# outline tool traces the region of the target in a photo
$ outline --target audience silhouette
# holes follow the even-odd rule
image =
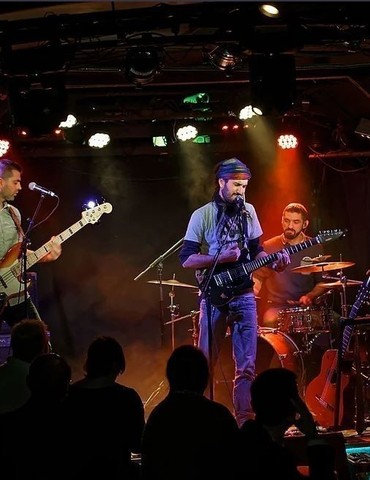
[[[99,336],[93,340],[88,349],[85,365],[85,377],[73,383],[70,387],[69,395],[66,403],[71,445],[71,461],[74,469],[68,473],[70,479],[94,478],[98,477],[113,480],[134,479],[139,477],[139,465],[131,461],[131,453],[139,453],[145,420],[143,403],[138,393],[132,388],[120,384],[116,381],[118,376],[124,373],[126,365],[123,349],[116,339],[108,336]]]
[[[173,351],[167,362],[166,374],[169,384],[169,394],[152,411],[149,416],[144,431],[142,447],[142,474],[144,480],[189,480],[202,480],[221,477],[232,478],[233,455],[239,432],[236,421],[231,413],[225,406],[205,397],[204,392],[208,384],[209,372],[207,359],[201,350],[191,345],[183,345]]]
[[[48,333],[46,324],[42,321],[34,319],[25,319],[14,325],[11,331],[10,347],[12,354],[8,357],[7,361],[0,366],[0,413],[3,413],[15,410],[24,404],[30,398],[30,392],[26,380],[31,362],[38,356],[49,352]]]
[[[66,396],[71,378],[71,370],[67,362],[61,357],[54,353],[49,353],[38,356],[31,364],[27,378],[28,386],[31,394],[29,400],[18,409],[0,416],[0,455],[3,478],[7,480],[60,480],[65,479],[68,470],[65,456],[66,450],[65,426],[63,403]]]
[[[271,368],[262,372],[257,376],[252,384],[251,391],[252,404],[255,414],[255,419],[248,420],[241,426],[241,439],[240,444],[245,460],[242,464],[245,478],[253,480],[263,478],[281,478],[285,480],[296,480],[307,478],[298,470],[294,456],[285,446],[284,440],[287,430],[294,425],[306,436],[307,455],[309,470],[309,478],[313,480],[332,480],[336,478],[334,467],[334,452],[332,447],[318,434],[314,420],[306,405],[299,395],[296,376],[293,371],[283,368]]]

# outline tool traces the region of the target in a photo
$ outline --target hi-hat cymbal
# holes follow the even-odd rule
[[[299,273],[321,273],[327,271],[336,270],[340,270],[355,265],[355,262],[320,262],[313,264],[305,265],[293,268],[290,272]]]
[[[327,283],[323,282],[318,283],[317,285],[326,288],[333,288],[345,286],[357,286],[362,284],[363,283],[362,281],[352,280],[349,279],[343,282],[339,281]]]
[[[158,284],[162,283],[164,285],[174,286],[177,287],[196,288],[198,288],[196,286],[180,282],[175,279],[172,279],[168,280],[162,280],[161,282],[158,280],[151,280],[146,282],[149,283],[154,284]]]

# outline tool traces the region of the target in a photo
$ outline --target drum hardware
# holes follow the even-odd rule
[[[278,311],[278,328],[279,330],[289,334],[298,333],[302,333],[304,334],[309,333],[326,332],[330,331],[330,326],[332,319],[330,314],[330,310],[328,307],[317,305],[312,305],[310,306],[297,306],[285,308]]]
[[[339,270],[353,266],[356,263],[352,262],[318,262],[320,263],[315,263],[296,267],[289,270],[294,273],[308,274],[309,273],[322,273],[326,271]]]
[[[187,331],[192,332],[193,345],[197,347],[198,341],[198,326],[197,317],[200,312],[199,311],[191,310],[190,314],[177,318],[172,319],[164,324],[164,325],[173,324],[179,321],[184,320],[188,318],[192,318],[192,328]]]
[[[330,288],[328,289],[339,287],[343,287],[343,283],[346,286],[358,286],[362,284],[362,282],[360,281],[348,279],[345,276],[344,279],[338,280],[334,282],[327,283],[323,282],[318,283],[318,286],[320,286],[324,288]],[[328,277],[324,277],[322,278],[326,278]]]

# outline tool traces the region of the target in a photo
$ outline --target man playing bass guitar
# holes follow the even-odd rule
[[[1,159],[0,163],[0,268],[6,266],[7,262],[7,257],[13,257],[16,252],[9,251],[13,248],[20,252],[20,245],[23,239],[24,234],[21,226],[21,216],[19,210],[8,203],[13,201],[22,188],[21,181],[22,168],[19,164],[8,159]],[[29,295],[25,301],[24,287],[20,288],[20,291],[8,298],[4,298],[4,294],[1,294],[1,285],[0,286],[0,294],[2,301],[0,307],[0,322],[4,321],[11,327],[16,323],[25,318],[31,318],[40,319],[39,315]],[[45,262],[56,260],[61,254],[61,247],[59,243],[54,243],[52,238],[49,243],[50,247],[50,251],[38,261]],[[7,280],[1,279],[1,284]]]

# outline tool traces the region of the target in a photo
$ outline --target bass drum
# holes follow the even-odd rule
[[[300,351],[297,345],[288,335],[273,328],[264,327],[259,329],[257,341],[256,375],[269,368],[283,367],[293,371],[297,377],[297,382],[300,393],[303,397],[305,388],[305,372],[303,359]],[[214,370],[214,399],[228,407],[232,413],[233,411],[232,395],[234,372],[234,363],[232,357],[231,335],[227,335]]]
[[[257,348],[256,371],[256,375],[270,368],[282,367],[293,371],[296,375],[300,393],[304,395],[305,379],[305,371],[303,358],[299,349],[295,342],[286,334],[276,329],[263,327],[259,329]]]

